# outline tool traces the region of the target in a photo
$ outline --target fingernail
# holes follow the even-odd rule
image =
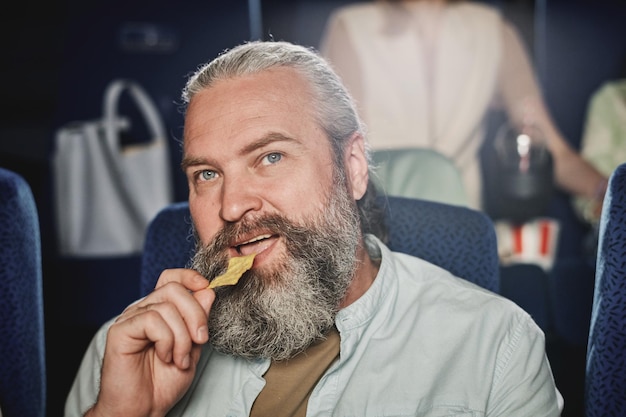
[[[208,340],[208,327],[206,326],[201,326],[197,331],[197,338],[200,343],[204,342]]]
[[[182,363],[182,367],[185,369],[189,367],[190,365],[190,360],[191,360],[189,355],[186,355],[183,359]]]

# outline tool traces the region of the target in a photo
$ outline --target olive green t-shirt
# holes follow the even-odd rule
[[[250,414],[251,417],[304,417],[306,413],[308,398],[319,380],[329,367],[339,355],[340,338],[337,329],[333,327],[325,339],[312,345],[303,352],[288,360],[280,361],[273,361],[269,369],[264,376],[266,384],[255,401]]]

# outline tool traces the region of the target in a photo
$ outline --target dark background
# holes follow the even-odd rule
[[[186,200],[186,185],[178,166],[181,154],[176,139],[181,137],[182,117],[177,107],[178,99],[188,73],[223,50],[247,39],[272,38],[317,46],[330,10],[349,1],[245,0],[214,1],[210,0],[130,0],[90,1],[64,0],[36,6],[28,2],[12,2],[12,12],[0,16],[2,63],[0,67],[0,165],[23,174],[33,189],[39,210],[42,237],[48,381],[48,416],[62,416],[62,406],[84,350],[97,327],[138,296],[139,256],[104,259],[70,259],[57,255],[50,167],[55,131],[69,121],[94,119],[100,116],[103,89],[112,78],[125,77],[137,80],[155,100],[170,132],[176,200]],[[605,81],[619,77],[626,52],[626,6],[623,1],[599,0],[511,0],[492,2],[517,24],[531,52],[550,108],[560,128],[575,148],[579,146],[587,101],[593,91]],[[593,287],[593,262],[580,245],[587,230],[573,215],[567,196],[557,193],[550,205],[549,214],[563,221],[556,270],[549,283],[554,322],[547,331],[549,352],[558,385],[566,399],[565,416],[581,415],[586,337]],[[157,31],[160,42],[148,49],[134,41],[142,30]]]

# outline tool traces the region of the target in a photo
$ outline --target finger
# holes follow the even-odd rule
[[[176,282],[182,285],[186,288],[192,291],[198,291],[208,286],[208,280],[197,272],[191,269],[179,268],[174,269],[167,269],[162,272],[156,284],[155,289],[157,289],[172,282]]]
[[[171,303],[161,303],[159,304],[153,304],[145,306],[145,312],[150,313],[154,311],[158,312],[161,318],[169,328],[173,337],[173,346],[170,344],[160,344],[155,341],[155,348],[160,357],[171,357],[176,365],[182,369],[186,369],[190,366],[189,357],[193,343],[189,330],[184,319],[175,305]],[[170,349],[171,353],[164,350]]]
[[[208,280],[203,276],[194,270],[181,268],[176,269],[169,269],[163,271],[156,285],[156,290],[171,283],[180,283],[191,291],[194,291],[194,296],[203,308],[207,317],[208,317],[210,310],[215,298],[215,293],[212,289],[208,289]],[[204,343],[208,330],[203,327],[198,328],[198,338],[195,339],[196,343]]]
[[[157,304],[148,304],[137,308],[123,320],[116,323],[115,330],[122,331],[126,330],[129,338],[125,342],[129,347],[128,353],[137,353],[153,342],[155,351],[160,360],[166,363],[174,362],[176,366],[182,369],[187,369],[190,364],[189,359],[193,343],[185,321],[173,303],[164,302]]]
[[[208,316],[212,305],[216,297],[216,294],[214,290],[207,287],[193,293],[193,296],[202,307],[206,315]]]
[[[170,363],[173,357],[174,335],[173,331],[158,311],[154,310],[143,309],[143,314],[135,314],[125,320],[115,322],[109,327],[107,338],[107,345],[118,354],[122,356],[137,354],[143,352],[148,346],[153,345],[157,356],[162,362]]]
[[[199,344],[205,343],[209,340],[208,327],[208,319],[212,305],[215,299],[216,295],[213,289],[209,289],[208,287],[194,293],[193,295],[201,306],[203,308],[205,320],[197,327],[196,332],[196,337],[194,341]]]
[[[118,319],[118,321],[128,320],[137,315],[142,314],[147,307],[154,308],[160,304],[170,305],[175,309],[176,315],[180,316],[184,323],[187,332],[190,336],[193,342],[200,344],[206,343],[208,339],[208,332],[207,323],[209,311],[215,296],[212,290],[206,290],[206,280],[203,289],[199,292],[192,292],[176,281],[171,281],[162,285],[140,301],[128,307],[124,313]]]

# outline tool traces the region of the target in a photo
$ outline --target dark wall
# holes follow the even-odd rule
[[[558,126],[575,149],[579,149],[584,125],[588,102],[592,94],[603,82],[626,76],[622,69],[626,56],[626,3],[621,0],[599,0],[595,1],[579,0],[550,0],[542,2],[537,9],[540,49],[537,56],[537,63],[544,90],[547,103]],[[579,245],[589,232],[587,225],[581,223],[571,209],[569,196],[558,194],[553,205],[553,213],[564,221],[565,227],[559,243],[561,257],[586,257],[584,246]]]
[[[538,11],[545,20],[545,35],[542,40],[545,49],[539,63],[547,99],[554,117],[563,132],[576,147],[580,144],[581,134],[588,100],[590,96],[604,81],[626,75],[621,69],[626,57],[626,3],[622,0],[551,0]]]

